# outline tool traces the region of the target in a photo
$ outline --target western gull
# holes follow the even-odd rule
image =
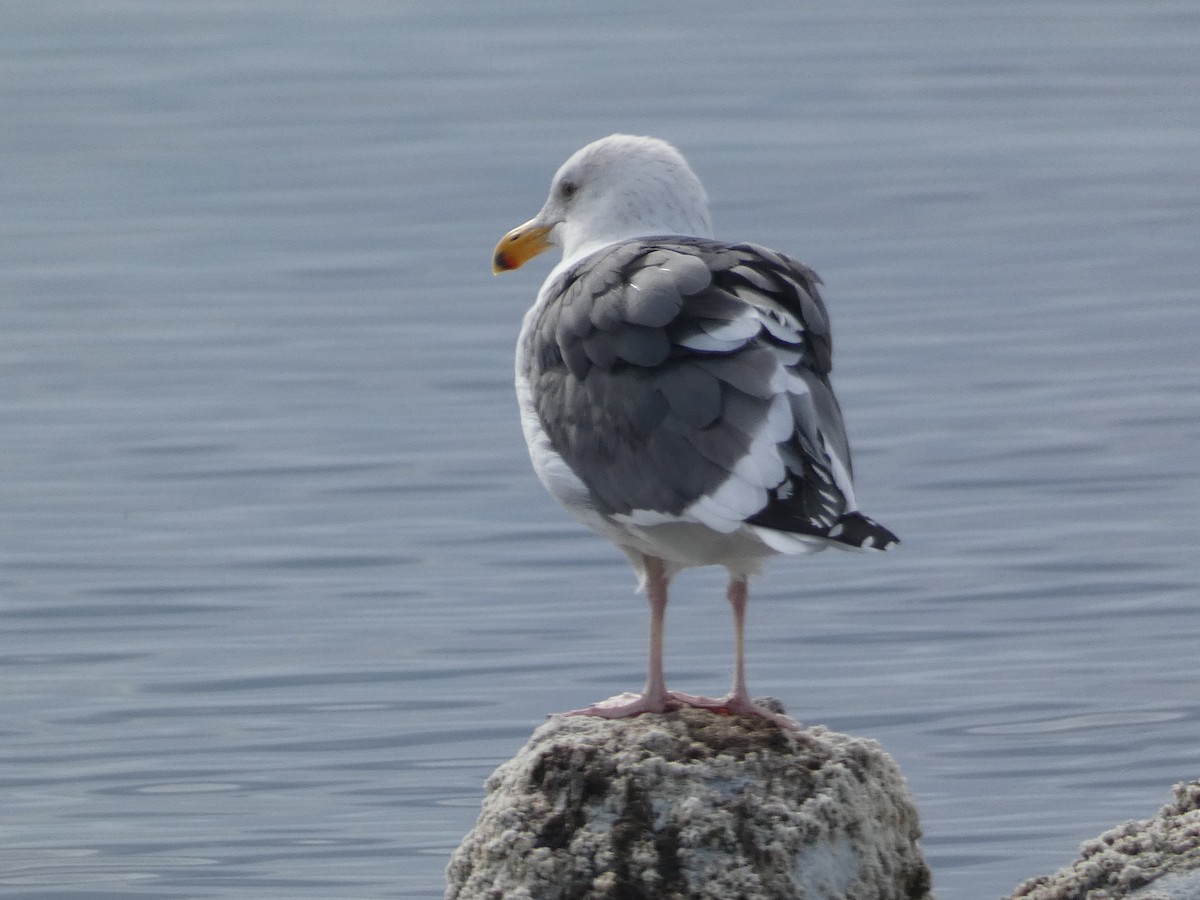
[[[852,485],[851,457],[840,409],[830,384],[831,340],[829,320],[813,270],[787,256],[751,243],[729,244],[714,240],[705,189],[677,148],[656,138],[614,134],[581,148],[558,169],[541,212],[502,237],[493,254],[493,272],[512,270],[551,247],[561,247],[562,259],[550,273],[524,318],[517,346],[516,384],[521,420],[534,469],[546,489],[576,518],[615,544],[628,558],[650,603],[649,669],[643,692],[622,694],[569,713],[614,718],[693,707],[768,718],[790,728],[796,724],[753,703],[746,688],[743,631],[749,580],[769,556],[809,554],[829,547],[884,550],[899,540],[891,531],[858,511]],[[734,626],[734,678],[729,695],[712,699],[666,690],[663,668],[664,619],[670,580],[685,567],[724,565]]]

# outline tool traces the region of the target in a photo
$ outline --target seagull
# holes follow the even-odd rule
[[[746,686],[744,632],[749,580],[770,556],[807,554],[830,548],[883,551],[899,541],[891,531],[858,511],[853,489],[851,456],[840,407],[831,386],[831,331],[815,272],[790,257],[751,243],[728,244],[714,239],[705,189],[681,153],[668,142],[650,137],[615,134],[586,145],[559,167],[540,212],[502,237],[492,255],[495,274],[514,269],[554,246],[563,252],[522,321],[516,356],[516,386],[521,422],[534,470],[545,488],[577,519],[616,545],[629,559],[650,607],[648,675],[642,693],[627,692],[567,714],[622,718],[689,707],[764,718],[794,730],[797,723],[752,701]],[[671,579],[687,567],[722,565],[728,572],[727,598],[733,613],[734,674],[731,692],[717,699],[666,690],[663,662],[664,621]]]

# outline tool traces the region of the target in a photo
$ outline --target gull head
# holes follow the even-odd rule
[[[495,247],[492,270],[498,273],[517,268],[533,257],[555,246],[562,248],[564,265],[568,265],[602,247],[633,238],[661,235],[713,236],[705,189],[678,149],[658,138],[615,134],[590,143],[573,154],[556,172],[545,204],[534,218],[507,233]]]

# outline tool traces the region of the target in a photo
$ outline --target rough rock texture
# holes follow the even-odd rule
[[[1177,785],[1174,790],[1174,801],[1161,809],[1156,817],[1145,821],[1124,823],[1083,844],[1079,859],[1071,866],[1051,875],[1028,880],[1019,887],[1011,900],[1116,900],[1200,900],[1200,781]]]
[[[780,900],[785,897],[812,900],[920,900],[929,896],[930,874],[918,844],[920,830],[916,810],[895,763],[876,743],[815,728],[796,734],[764,721],[685,710],[621,720],[556,716],[535,732],[528,744],[489,778],[482,814],[449,862],[447,898],[462,900]]]

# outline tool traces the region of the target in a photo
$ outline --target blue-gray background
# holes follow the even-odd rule
[[[553,170],[575,147],[615,129],[663,136],[682,147],[710,190],[718,234],[791,251],[822,273],[837,335],[837,383],[854,441],[862,505],[905,538],[896,553],[778,561],[754,589],[749,633],[751,689],[782,698],[796,717],[883,741],[916,792],[941,898],[992,898],[1071,859],[1081,841],[1120,819],[1150,815],[1178,780],[1200,776],[1200,690],[1196,677],[1200,526],[1200,307],[1200,12],[1193,0],[988,2],[556,3],[26,1],[5,3],[0,31],[0,891],[7,898],[365,898],[438,896],[447,855],[475,819],[486,773],[516,750],[543,716],[641,684],[646,615],[621,557],[561,514],[530,474],[509,385],[515,329],[551,261],[494,280],[487,267],[495,239],[539,208]],[[682,577],[668,624],[668,675],[681,689],[722,691],[731,656],[719,571]]]

